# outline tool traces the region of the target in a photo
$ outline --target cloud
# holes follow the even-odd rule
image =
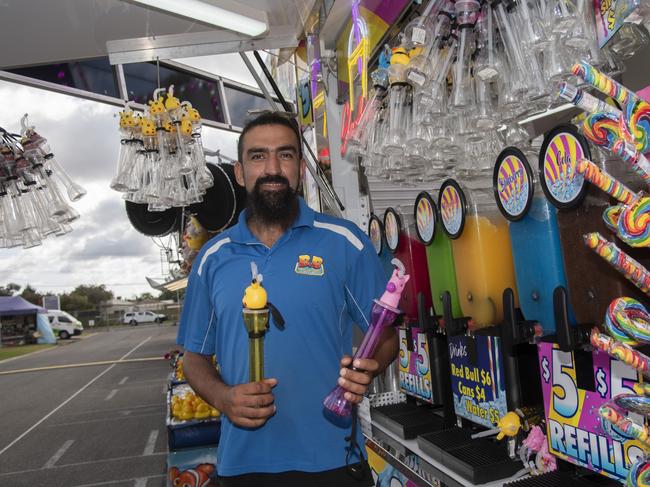
[[[23,285],[28,283],[41,292],[59,293],[69,291],[81,284],[105,284],[116,295],[128,297],[152,290],[144,277],[162,278],[160,243],[164,242],[167,247],[175,247],[168,237],[155,241],[137,232],[131,225],[127,217],[122,194],[108,188],[119,157],[120,139],[116,107],[16,84],[0,81],[0,99],[12,101],[4,105],[0,125],[11,132],[20,132],[20,116],[29,112],[29,123],[36,126],[36,130],[47,138],[53,152],[73,181],[83,186],[88,193],[80,201],[71,204],[82,217],[72,223],[72,233],[59,237],[49,237],[43,240],[42,245],[31,249],[0,249],[0,285],[15,282]],[[221,149],[227,156],[236,157],[237,134],[204,127],[204,145],[211,149]]]

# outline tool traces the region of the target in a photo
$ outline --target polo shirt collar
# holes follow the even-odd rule
[[[234,241],[242,243],[259,243],[257,239],[252,233],[249,228],[246,221],[246,216],[247,210],[245,209],[239,215],[237,224],[232,229],[231,236]],[[298,197],[299,210],[298,214],[291,227],[293,229],[300,227],[311,227],[314,223],[314,210],[308,206],[302,197]]]

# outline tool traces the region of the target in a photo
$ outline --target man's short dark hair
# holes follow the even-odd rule
[[[297,140],[298,160],[301,160],[303,156],[300,132],[298,125],[295,118],[284,112],[272,111],[262,113],[248,122],[245,125],[238,139],[238,159],[240,163],[243,163],[243,146],[244,138],[247,132],[256,127],[266,125],[281,125],[290,129],[295,135]]]

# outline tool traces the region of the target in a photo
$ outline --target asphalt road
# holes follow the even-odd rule
[[[97,486],[120,487],[157,487],[165,485],[167,442],[165,423],[165,394],[170,368],[168,361],[161,358],[173,348],[177,327],[165,325],[140,326],[95,333],[87,330],[85,335],[62,343],[53,349],[0,362],[0,484],[15,487],[86,487]],[[112,364],[99,364],[95,362],[140,359],[156,359]],[[55,368],[59,365],[92,364],[77,367]],[[39,367],[44,370],[28,371],[23,369]]]

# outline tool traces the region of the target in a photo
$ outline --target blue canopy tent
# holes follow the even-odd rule
[[[56,339],[45,315],[46,309],[31,303],[19,296],[12,296],[10,297],[0,296],[0,339],[4,342],[17,341],[22,334],[21,330],[29,327],[27,317],[34,314],[34,324],[39,334],[38,343],[56,343]],[[19,317],[25,317],[21,321]],[[2,319],[5,317],[6,321]]]

